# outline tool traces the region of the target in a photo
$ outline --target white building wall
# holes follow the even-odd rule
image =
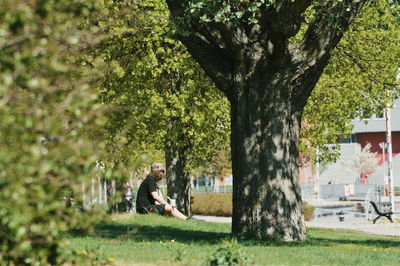
[[[351,122],[354,124],[353,133],[379,132],[385,132],[386,130],[386,123],[385,118],[376,118],[375,116],[370,119],[355,119]],[[391,127],[392,131],[400,131],[400,99],[396,99],[394,102],[394,106],[391,110]]]
[[[320,173],[320,184],[323,185],[327,184],[330,182],[334,184],[342,184],[355,183],[361,174],[351,169],[346,168],[342,163],[346,161],[351,161],[355,156],[355,149],[358,143],[351,143],[349,144],[341,144],[340,157],[336,163],[332,163],[326,166],[321,168]],[[384,185],[384,175],[386,172],[386,161],[383,165],[377,166],[376,171],[368,176],[368,183],[371,184]],[[393,157],[394,186],[400,186],[400,155]]]
[[[350,183],[354,183],[359,175],[356,171],[354,171],[347,169],[343,166],[342,162],[351,160],[354,155],[355,148],[360,144],[354,143],[350,143],[348,144],[341,144],[340,155],[339,159],[335,163],[331,163],[323,167],[320,167],[320,184],[325,185],[330,183],[335,184]]]
[[[340,144],[341,147],[340,152],[341,154],[339,160],[335,163],[330,164],[320,171],[320,185],[328,184],[328,182],[337,183],[355,183],[360,174],[343,167],[342,161],[348,161],[355,157],[355,148],[358,143],[350,143],[348,144]],[[379,118],[373,117],[370,119],[362,119],[364,120],[356,119],[351,122],[354,124],[353,133],[384,132],[386,131],[386,122],[384,118]],[[391,110],[391,127],[392,133],[396,131],[400,131],[400,98],[394,101],[393,107]],[[377,167],[375,172],[368,177],[368,183],[382,185],[384,184],[384,174],[386,173],[387,161],[384,164]],[[393,157],[393,162],[394,186],[400,186],[400,155]]]

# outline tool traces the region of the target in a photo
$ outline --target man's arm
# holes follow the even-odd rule
[[[154,199],[155,200],[161,204],[167,204],[167,203],[163,198],[158,195],[157,191],[153,191],[155,192],[151,192],[151,194]]]

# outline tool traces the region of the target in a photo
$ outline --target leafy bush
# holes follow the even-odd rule
[[[246,265],[250,264],[250,260],[244,252],[240,250],[238,246],[233,243],[228,243],[218,248],[215,253],[212,254],[209,259],[209,265],[213,266],[222,265]]]
[[[232,216],[232,193],[197,193],[192,195],[192,201],[191,210],[193,214],[203,215],[224,216]],[[306,221],[310,221],[314,214],[314,207],[310,205],[303,201],[304,216]]]
[[[304,219],[305,221],[309,221],[313,218],[314,214],[315,207],[310,205],[306,202],[303,201],[303,205]]]
[[[87,229],[98,219],[97,212],[88,212],[80,208],[82,202],[73,190],[79,191],[81,182],[93,176],[91,170],[102,149],[86,133],[90,130],[96,131],[101,123],[100,109],[96,102],[96,93],[92,76],[97,73],[76,62],[78,58],[82,58],[81,50],[91,46],[95,36],[99,37],[97,26],[92,27],[81,25],[90,19],[91,14],[100,15],[105,3],[100,1],[68,0],[64,1],[46,0],[34,1],[12,0],[4,0],[0,6],[0,188],[0,261],[10,265],[38,265],[61,264],[68,260],[69,255],[62,240],[63,233],[73,229]],[[75,207],[69,206],[73,198]]]

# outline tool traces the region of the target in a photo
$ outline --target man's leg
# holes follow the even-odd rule
[[[169,204],[166,204],[165,207],[165,211],[169,214],[175,217],[180,219],[185,220],[188,218],[183,214],[176,208],[171,208],[173,207]]]

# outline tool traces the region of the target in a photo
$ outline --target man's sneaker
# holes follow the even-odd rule
[[[203,222],[205,221],[200,219],[194,218],[192,215],[192,217],[185,219],[188,221],[193,221],[197,222],[202,221]]]

